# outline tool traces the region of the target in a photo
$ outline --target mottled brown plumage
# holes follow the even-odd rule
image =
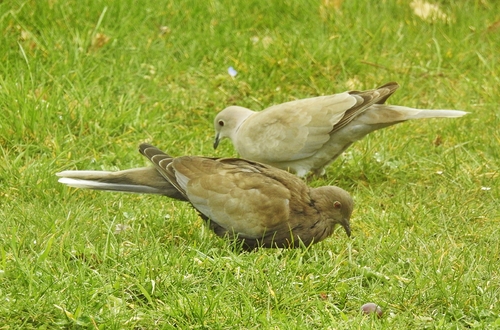
[[[331,235],[336,225],[341,225],[349,236],[351,231],[349,222],[353,206],[352,197],[343,189],[333,186],[310,188],[299,178],[285,171],[266,165],[242,159],[228,158],[212,158],[189,156],[173,158],[151,145],[141,143],[140,152],[148,158],[156,167],[134,169],[116,172],[82,171],[65,171],[57,174],[60,182],[73,187],[104,190],[159,194],[190,202],[203,218],[208,221],[211,229],[219,236],[242,242],[244,247],[248,249],[259,247],[295,247],[316,243]]]

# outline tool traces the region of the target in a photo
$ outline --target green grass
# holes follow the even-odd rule
[[[495,329],[500,327],[500,178],[500,98],[499,5],[496,0],[436,1],[450,18],[450,22],[427,22],[416,16],[406,0],[344,1],[340,12],[320,1],[242,1],[238,6],[227,0],[201,1],[21,1],[0,1],[0,300],[0,329],[61,328],[117,329],[192,328],[223,329],[243,328],[280,329],[461,329],[466,328]],[[58,184],[54,173],[66,169],[123,169],[147,164],[137,151],[139,142],[150,142],[174,155],[236,156],[228,141],[214,153],[212,119],[226,105],[237,104],[258,110],[279,102],[355,89],[373,88],[393,79],[403,86],[388,102],[417,107],[462,109],[472,113],[464,118],[410,122],[373,133],[350,148],[314,185],[336,184],[351,192],[357,202],[352,221],[353,239],[348,239],[339,229],[330,239],[306,249],[240,253],[210,232],[187,204],[156,197],[76,190]],[[360,305],[373,300],[386,311],[381,320],[360,315]],[[230,65],[239,72],[233,80],[226,72]]]

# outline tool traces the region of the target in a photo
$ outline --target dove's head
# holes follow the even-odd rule
[[[324,220],[329,223],[333,223],[334,227],[337,223],[345,229],[347,236],[351,236],[350,219],[353,209],[354,203],[352,198],[348,192],[336,186],[325,186],[313,189],[314,193],[313,199],[315,199],[317,207],[323,215]]]
[[[239,128],[246,119],[254,113],[254,111],[243,107],[235,106],[230,106],[219,112],[214,121],[214,126],[216,134],[214,144],[214,149],[216,149],[220,141],[224,139],[224,138],[228,138],[232,140],[234,145],[236,138],[236,134]]]

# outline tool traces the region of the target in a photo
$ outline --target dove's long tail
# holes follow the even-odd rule
[[[72,187],[96,190],[153,194],[158,194],[181,200],[186,200],[178,190],[173,186],[153,167],[145,167],[115,172],[101,171],[64,171],[55,174],[59,177],[59,182]]]
[[[380,104],[375,104],[370,107],[369,110],[362,114],[363,118],[363,121],[373,124],[380,124],[384,123],[389,124],[394,124],[400,122],[414,119],[435,118],[454,118],[461,117],[467,114],[467,112],[456,110],[440,110],[416,109],[403,106]]]
[[[403,106],[389,105],[382,105],[383,108],[397,112],[404,116],[406,120],[426,118],[453,118],[462,117],[468,113],[463,111],[457,110],[441,110],[419,109],[411,108]]]

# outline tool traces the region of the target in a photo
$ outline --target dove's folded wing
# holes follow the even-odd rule
[[[254,168],[250,163],[246,166],[242,166],[242,160],[236,160],[234,165],[228,158],[224,162],[195,157],[180,157],[173,160],[172,167],[174,168],[177,181],[195,208],[227,231],[230,235],[234,234],[248,238],[261,238],[288,220],[289,216],[290,191],[281,183],[264,175]]]
[[[362,114],[367,112],[366,110],[370,107],[374,105],[380,105],[384,103],[400,86],[395,82],[390,82],[376,89],[369,90],[365,91],[352,91],[347,93],[355,99],[355,104],[345,112],[345,114],[342,119],[338,122],[330,133],[331,134],[335,133],[341,129],[346,126]]]
[[[347,93],[342,93],[329,96],[325,96],[299,100],[273,106],[251,117],[240,126],[235,143],[239,152],[247,158],[268,163],[298,160],[312,156],[316,152],[330,139],[330,133],[336,124],[341,121],[346,111],[356,104],[356,99]]]

